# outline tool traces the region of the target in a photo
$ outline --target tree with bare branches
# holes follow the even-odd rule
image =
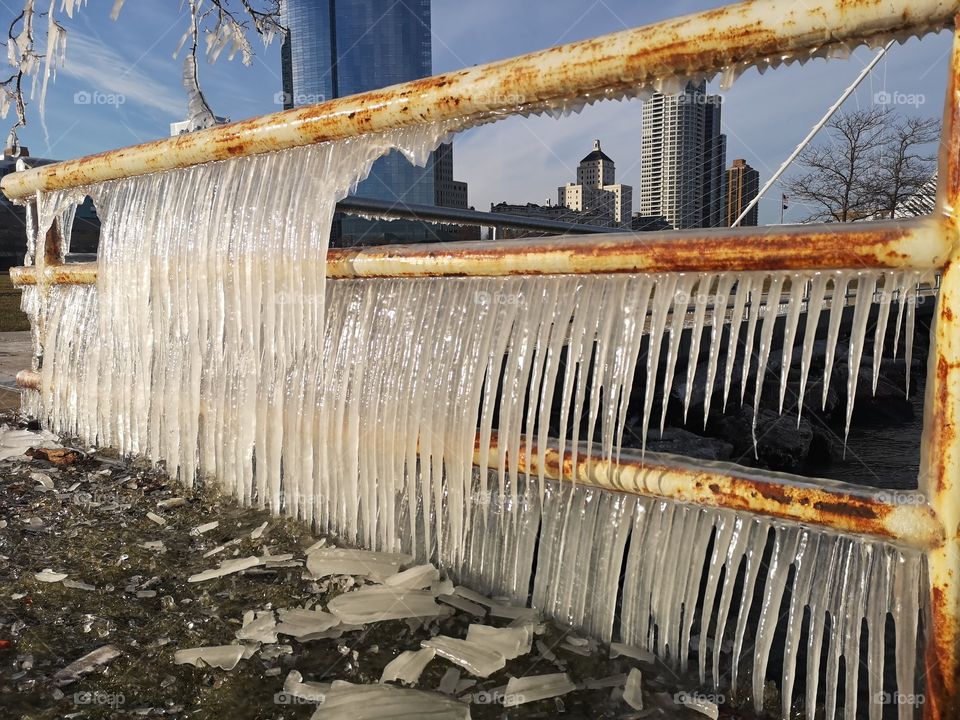
[[[875,205],[869,178],[877,154],[884,144],[889,111],[875,107],[869,110],[852,112],[836,116],[827,124],[828,142],[809,146],[799,155],[798,162],[805,171],[786,183],[786,191],[792,201],[807,205],[812,209],[806,221],[847,222],[864,218],[874,211]]]
[[[936,167],[936,149],[929,149],[939,140],[940,122],[934,118],[918,118],[912,117],[898,120],[890,124],[886,132],[886,140],[878,156],[870,177],[871,193],[876,203],[878,216],[889,218],[903,216],[903,209],[908,206],[907,201],[929,190],[929,181]]]
[[[280,0],[189,0],[188,26],[177,47],[174,56],[187,47],[183,74],[191,119],[199,126],[212,125],[214,116],[200,89],[197,58],[202,43],[208,61],[213,62],[225,51],[231,60],[239,53],[243,64],[250,65],[254,54],[249,37],[255,33],[267,46],[277,35],[286,32],[280,23]],[[15,109],[16,119],[7,139],[6,146],[16,152],[18,148],[17,131],[26,125],[28,100],[38,99],[39,113],[42,122],[48,82],[66,60],[67,31],[58,19],[58,12],[72,18],[86,0],[51,0],[45,12],[37,9],[38,0],[24,0],[24,7],[9,25],[5,46],[11,74],[0,82],[0,118],[6,118],[11,108]],[[110,18],[116,21],[124,4],[124,0],[114,0]]]
[[[838,115],[827,124],[827,140],[808,147],[797,157],[802,172],[784,184],[789,198],[811,209],[804,221],[848,222],[871,218],[903,216],[907,203],[928,187],[936,166],[935,156],[928,149],[939,137],[939,122],[935,119],[899,118],[890,108],[874,107]]]

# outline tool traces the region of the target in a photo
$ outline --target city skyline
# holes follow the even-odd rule
[[[37,156],[70,158],[167,136],[169,124],[185,117],[185,102],[180,79],[181,64],[169,57],[184,29],[185,17],[166,4],[127,3],[116,24],[109,20],[109,7],[84,7],[68,24],[67,64],[49,86],[45,132],[35,111],[20,140]],[[639,188],[640,139],[639,134],[640,100],[619,103],[603,102],[558,121],[548,117],[514,118],[457,135],[457,177],[470,183],[470,204],[481,209],[497,202],[542,202],[559,178],[573,177],[582,146],[592,138],[602,136],[605,150],[618,160],[619,181]],[[520,6],[495,0],[481,8],[445,0],[432,2],[433,72],[448,71],[655,21],[681,13],[719,6],[722,2],[681,2],[655,6],[610,0],[585,13],[576,2],[561,0],[548,6],[536,3]],[[875,53],[861,47],[849,61],[818,61],[759,74],[751,69],[725,95],[723,129],[728,138],[728,157],[746,157],[767,178]],[[852,109],[867,106],[881,98],[907,115],[940,116],[950,36],[943,34],[896,45],[844,107]],[[281,109],[280,46],[276,41],[267,51],[255,42],[256,56],[250,68],[222,59],[213,66],[201,61],[200,77],[214,113],[237,120]],[[779,190],[775,187],[760,205],[760,223],[779,221]],[[805,209],[792,203],[785,216],[788,222],[802,219]],[[516,16],[512,23],[497,22],[498,9]],[[708,92],[718,92],[718,81],[709,84]]]

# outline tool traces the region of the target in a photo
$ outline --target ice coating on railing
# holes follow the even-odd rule
[[[663,427],[675,384],[687,417],[693,399],[703,400],[705,422],[714,390],[756,406],[769,393],[783,406],[787,377],[798,368],[806,384],[812,367],[808,350],[819,336],[826,339],[825,387],[838,357],[848,359],[847,388],[857,388],[870,316],[896,311],[897,350],[901,330],[909,369],[917,285],[931,280],[922,273],[866,270],[347,280],[325,281],[325,249],[334,205],[387,148],[400,143],[419,161],[446,133],[434,127],[375,141],[360,139],[128,179],[40,198],[40,232],[88,193],[103,221],[97,286],[37,286],[24,295],[24,307],[43,334],[40,396],[29,399],[47,427],[129,453],[149,456],[187,484],[204,477],[245,501],[314,521],[318,528],[370,548],[431,560],[483,591],[525,600],[532,581],[534,602],[546,612],[599,636],[644,645],[684,666],[694,633],[701,671],[719,672],[726,634],[734,656],[743,651],[752,605],[735,603],[737,576],[720,568],[743,566],[743,597],[770,588],[759,606],[773,608],[782,602],[783,567],[800,561],[801,530],[747,515],[634,498],[522,475],[512,457],[535,457],[542,472],[550,437],[572,460],[618,459],[632,401],[645,444],[651,425]],[[817,619],[810,632],[833,634],[827,664],[852,657],[858,648],[836,619],[854,590],[834,598],[835,585],[810,583],[808,606],[833,618],[829,627]],[[849,539],[822,532],[811,536],[829,550],[816,564],[852,586],[884,573],[872,560],[850,559]],[[917,584],[898,580],[887,599],[898,622],[898,646],[916,639]],[[716,622],[695,632],[690,607],[716,608]],[[920,569],[918,557],[874,542],[870,549]],[[622,569],[630,600],[618,629],[614,620]],[[703,397],[696,397],[693,379],[702,356],[708,364]],[[677,569],[673,575],[645,568],[648,554]],[[761,617],[757,641],[762,648],[774,630]],[[844,308],[853,319],[849,339],[841,343]],[[809,662],[806,688],[810,691],[821,663]],[[765,569],[762,560],[769,537],[776,562]],[[898,672],[905,683],[911,671],[906,658]],[[855,392],[848,392],[848,427]],[[801,590],[807,578],[795,567]]]
[[[706,386],[697,390],[705,419],[720,375],[725,398],[736,381],[741,399],[756,408],[764,395],[779,396],[781,409],[788,377],[798,364],[803,388],[810,376],[810,349],[825,324],[824,387],[829,385],[835,358],[847,358],[846,428],[851,419],[860,374],[868,319],[896,308],[910,358],[917,285],[930,279],[920,272],[868,271],[713,273],[469,278],[323,281],[322,245],[333,203],[305,203],[285,194],[276,199],[310,229],[297,238],[267,213],[253,213],[216,192],[193,209],[167,185],[181,180],[144,177],[98,194],[105,230],[97,292],[65,287],[40,288],[24,297],[25,308],[48,333],[44,350],[42,414],[51,427],[159,460],[186,482],[209,473],[244,500],[310,518],[356,542],[394,547],[401,536],[453,565],[459,564],[461,539],[473,509],[468,480],[476,441],[479,467],[491,465],[487,449],[495,431],[502,449],[494,463],[511,502],[518,502],[515,464],[506,462],[555,437],[575,467],[581,443],[598,443],[603,460],[617,458],[633,394],[644,445],[652,422],[662,427],[676,381],[686,416],[693,396],[693,372],[674,380],[681,353],[694,372],[701,356],[707,358]],[[405,528],[396,525],[397,491],[409,492],[434,511],[420,519],[408,511]],[[293,158],[261,157],[265,176],[294,171]],[[184,186],[186,194],[202,198],[206,167]],[[849,302],[853,321],[845,347],[840,343],[842,313]],[[306,172],[297,178],[305,198],[314,189]],[[151,206],[158,195],[172,199],[163,209]],[[783,348],[773,353],[775,329]],[[328,150],[315,148],[321,165]],[[873,368],[883,343],[874,345]],[[802,412],[802,396],[790,412]],[[227,215],[226,229],[213,221]],[[139,217],[151,231],[138,230]]]

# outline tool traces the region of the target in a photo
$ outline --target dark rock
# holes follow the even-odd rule
[[[752,438],[753,408],[745,404],[736,412],[731,412],[714,423],[711,428],[715,434],[731,443],[734,449],[734,460],[743,464],[755,465],[779,471],[797,472],[801,470],[810,452],[813,435],[810,421],[801,417],[798,427],[796,415],[779,414],[774,410],[760,408],[756,423],[756,435],[757,445],[755,451]]]
[[[878,379],[876,393],[872,388],[872,376],[869,372],[860,376],[856,390],[852,421],[859,426],[884,425],[906,422],[914,418],[913,405],[906,396],[904,384],[893,381],[882,375]],[[911,388],[911,393],[919,392],[915,381]]]
[[[646,449],[649,451],[667,453],[705,460],[725,460],[730,459],[733,453],[733,445],[720,439],[700,436],[681,428],[666,427],[661,437],[659,429],[653,429],[649,432]]]

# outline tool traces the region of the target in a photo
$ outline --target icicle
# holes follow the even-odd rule
[[[756,278],[749,296],[747,308],[748,319],[747,324],[747,333],[744,345],[744,356],[740,386],[740,401],[742,406],[744,401],[747,383],[752,363],[754,343],[757,322],[761,313],[761,298],[763,291],[763,287],[767,278],[764,275]]]
[[[645,450],[650,417],[656,388],[657,372],[659,364],[661,343],[666,326],[667,317],[671,307],[675,300],[678,277],[674,275],[666,275],[656,283],[650,322],[649,339],[647,350],[646,375],[646,388],[643,409],[642,431],[641,442]]]
[[[666,371],[664,377],[661,405],[660,432],[663,433],[665,422],[679,351],[679,347],[686,316],[692,297],[693,288],[698,278],[694,276],[682,276],[677,284],[671,317]],[[651,379],[655,383],[655,378]]]
[[[813,279],[810,286],[810,292],[807,303],[807,315],[804,333],[804,338],[801,367],[801,373],[799,394],[797,423],[799,428],[804,403],[806,387],[811,361],[816,339],[816,333],[822,311],[828,277],[825,273],[819,273]]]
[[[847,394],[844,440],[845,444],[849,433],[853,409],[867,323],[876,285],[875,275],[864,273],[858,276],[851,333],[849,344]]]
[[[707,305],[711,298],[710,293],[715,277],[711,275],[701,275],[697,287],[697,294],[695,298],[695,304],[694,322],[690,338],[690,343],[684,400],[684,424],[686,424],[698,362]]]
[[[876,394],[889,314],[894,289],[895,273],[885,271],[882,275],[882,286],[878,308],[876,327],[874,335],[873,357],[872,394]]]
[[[822,405],[825,409],[830,385],[830,381],[843,312],[846,304],[846,294],[850,276],[844,272],[838,272],[833,277],[833,285],[831,297],[825,363],[822,393]]]
[[[757,454],[756,422],[760,407],[760,400],[770,352],[773,333],[777,318],[779,306],[781,302],[781,293],[785,278],[781,274],[772,278],[769,287],[764,312],[760,343],[753,401],[754,409],[751,426],[751,433],[755,458]],[[744,375],[744,384],[746,381],[746,375]]]
[[[919,273],[915,273],[909,278],[909,285],[905,288],[906,318],[905,357],[906,379],[905,395],[909,398],[912,372],[912,351],[915,332],[915,311],[918,298],[918,287],[921,280]]]
[[[707,378],[704,401],[704,429],[707,425],[719,360],[722,331],[726,321],[725,317],[728,305],[728,297],[735,279],[734,275],[728,273],[720,276],[718,281],[717,294],[712,309],[710,325],[711,333]],[[739,319],[735,315],[731,321],[731,328],[734,324],[739,326]]]
[[[779,411],[782,415],[787,384],[792,364],[794,341],[801,311],[803,302],[803,296],[807,286],[807,279],[798,273],[790,275],[790,292],[784,333],[779,394]],[[799,401],[802,405],[802,392]]]

